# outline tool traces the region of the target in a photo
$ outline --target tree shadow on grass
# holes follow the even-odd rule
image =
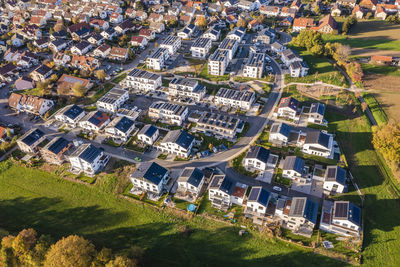
[[[223,227],[210,231],[198,228],[195,226],[188,232],[175,224],[169,223],[151,223],[132,228],[121,228],[103,232],[99,232],[88,236],[89,239],[96,240],[98,244],[107,245],[115,249],[122,249],[136,244],[145,249],[146,266],[304,266],[305,262],[310,266],[342,266],[342,263],[329,258],[317,255],[309,251],[299,249],[285,243],[279,241],[273,242],[254,237],[250,234],[243,236],[238,235],[239,228],[233,227]],[[110,242],[107,244],[103,244],[106,240]]]
[[[82,233],[96,229],[100,229],[109,227],[124,221],[126,217],[124,212],[116,212],[96,206],[92,206],[72,208],[59,208],[63,205],[62,200],[55,198],[48,198],[44,197],[31,199],[19,197],[18,198],[0,201],[0,226],[10,231],[18,232],[25,228],[33,228],[40,233],[50,234],[54,238],[59,238],[63,236],[75,233]]]

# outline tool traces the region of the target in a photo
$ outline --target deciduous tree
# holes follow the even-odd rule
[[[55,266],[62,267],[68,267],[72,266],[77,267],[85,267],[90,266],[92,262],[96,255],[96,251],[93,244],[89,241],[83,238],[76,235],[72,235],[62,239],[55,244],[51,246],[46,256],[44,263],[44,267],[51,267]]]

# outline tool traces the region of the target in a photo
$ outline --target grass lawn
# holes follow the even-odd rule
[[[367,93],[363,93],[363,98],[368,105],[378,125],[387,123],[388,121],[388,119],[386,115],[380,105],[372,94]]]
[[[247,171],[243,165],[243,161],[245,157],[247,152],[244,152],[242,153],[231,161],[231,164],[233,168],[234,169],[238,172],[250,177],[256,177],[258,173],[257,172],[253,172]]]
[[[310,266],[344,266],[345,264],[335,260],[315,254],[308,250],[273,239],[264,237],[260,234],[251,230],[249,235],[242,237],[238,235],[239,227],[234,227],[199,217],[187,220],[163,211],[159,211],[147,206],[127,201],[105,192],[95,186],[90,187],[63,180],[54,175],[38,170],[25,168],[12,164],[8,169],[3,161],[0,165],[0,201],[1,217],[0,226],[8,231],[17,232],[24,228],[33,227],[41,234],[51,234],[55,240],[70,234],[81,235],[93,241],[97,248],[107,247],[118,250],[137,244],[145,250],[146,266],[266,266],[304,266],[305,261]],[[184,231],[186,226],[194,231],[189,235]],[[398,260],[399,254],[390,254]],[[388,244],[398,243],[394,240]],[[386,263],[391,262],[385,257]],[[392,216],[393,220],[398,217]]]
[[[230,86],[226,84],[216,84],[208,83],[203,81],[199,81],[199,84],[204,85],[206,88],[207,94],[211,95],[215,95],[221,87],[222,88],[230,88]]]
[[[372,137],[371,128],[368,120],[365,116],[345,114],[342,110],[333,110],[329,107],[325,117],[329,122],[329,128],[330,132],[335,133],[339,142],[340,147],[344,152],[349,164],[352,173],[365,197],[363,213],[364,223],[364,242],[363,261],[366,266],[397,266],[400,261],[400,244],[398,241],[400,238],[400,229],[399,225],[400,217],[399,209],[400,207],[399,196],[388,171],[386,165],[378,156],[372,146],[371,141]],[[360,199],[354,191],[344,195],[343,198],[360,204]]]
[[[88,99],[86,100],[89,100],[84,102],[88,102],[84,104],[90,104],[94,103],[104,95],[115,86],[114,84],[110,83],[106,83],[104,86],[96,90],[95,94],[91,97]]]
[[[127,74],[128,73],[124,73],[120,75],[119,76],[112,80],[112,82],[117,84],[126,78]]]
[[[398,37],[400,33],[400,28],[397,24],[397,30],[395,28],[392,32],[387,30],[393,26],[396,26],[385,22],[379,21],[371,22],[366,21],[362,22],[359,22],[353,27],[349,36],[338,35],[324,34],[322,39],[326,42],[337,42],[348,45],[355,48],[365,48],[370,49],[389,50],[400,51],[400,41]],[[383,27],[382,28],[382,24],[387,24],[387,28]],[[381,28],[379,31],[376,30],[377,26]]]
[[[320,57],[316,56],[304,49],[293,45],[289,47],[297,51],[310,68],[307,76],[295,78],[296,77],[290,77],[290,75],[285,75],[285,82],[288,83],[293,82],[308,83],[312,83],[318,80],[326,83],[335,85],[340,86],[349,86],[344,76],[324,57]]]
[[[229,80],[229,75],[227,74],[219,76],[213,75],[209,75],[208,72],[208,63],[206,63],[203,68],[199,75],[200,78],[202,78],[213,81],[225,81]]]
[[[365,74],[380,74],[384,75],[395,76],[400,77],[400,68],[395,66],[381,65],[376,65],[372,64],[362,63],[362,68]]]
[[[228,148],[232,145],[232,142],[228,141],[225,139],[218,139],[212,136],[209,136],[203,133],[198,132],[194,134],[197,138],[198,136],[202,138],[202,142],[200,146],[199,150],[202,151],[206,150],[210,148],[210,145],[211,143],[213,147],[217,147],[223,144],[224,145]]]

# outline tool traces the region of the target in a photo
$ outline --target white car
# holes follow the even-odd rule
[[[282,188],[277,186],[275,186],[274,185],[273,190],[280,192],[282,191]]]

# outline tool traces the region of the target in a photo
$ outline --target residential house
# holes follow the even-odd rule
[[[30,73],[31,78],[35,81],[39,82],[43,82],[50,77],[53,73],[52,69],[46,65],[42,65],[40,66]]]
[[[19,148],[22,152],[36,154],[34,153],[38,152],[39,147],[38,149],[39,144],[43,142],[46,138],[45,133],[37,128],[33,128],[29,130],[17,140],[17,144]]]
[[[125,90],[118,88],[113,88],[103,96],[96,102],[97,108],[98,110],[109,113],[116,113],[121,106],[129,99],[129,92]]]
[[[212,40],[210,41],[218,41],[220,37],[221,31],[219,27],[217,26],[212,26],[203,34],[203,38],[207,38]]]
[[[178,197],[188,199],[192,202],[196,200],[200,196],[205,181],[205,177],[203,172],[197,168],[192,167],[188,167],[183,170],[178,179],[178,187],[174,197]]]
[[[155,32],[151,30],[147,29],[141,29],[139,32],[139,36],[147,38],[149,40],[153,40],[155,37]]]
[[[324,190],[330,193],[330,194],[343,193],[346,187],[346,170],[338,166],[328,166],[325,172],[325,174],[323,186]]]
[[[319,204],[313,201],[309,198],[303,197],[294,197],[290,200],[287,200],[284,209],[283,213],[281,216],[281,223],[284,228],[290,229],[293,233],[307,236],[311,236],[314,228],[317,222],[317,219]]]
[[[267,16],[268,17],[275,17],[279,16],[280,12],[280,7],[276,6],[262,5],[260,8],[260,13]]]
[[[167,184],[170,179],[169,171],[165,168],[154,162],[142,162],[138,167],[134,173],[129,177],[133,185],[132,192],[136,192],[140,194],[145,191],[149,197],[154,196],[156,197],[162,195],[167,189]]]
[[[106,113],[99,111],[92,111],[85,115],[79,123],[78,123],[81,128],[85,129],[85,130],[98,132],[110,123],[110,118]]]
[[[54,116],[54,118],[58,121],[65,123],[69,126],[75,128],[80,120],[85,116],[85,111],[80,107],[74,104],[73,104],[66,106],[58,111],[57,112]]]
[[[87,41],[81,41],[75,45],[71,48],[71,53],[74,54],[80,55],[84,55],[89,52],[92,48],[92,44]]]
[[[282,171],[282,176],[299,182],[306,182],[304,181],[308,179],[308,168],[305,164],[305,160],[299,157],[295,156],[286,156],[286,157],[283,164]]]
[[[277,113],[278,117],[280,117],[292,120],[296,120],[297,118],[297,114],[299,110],[299,101],[292,97],[285,97],[283,98],[282,98],[278,107]]]
[[[56,39],[49,44],[49,48],[55,53],[59,52],[67,48],[70,43],[70,41],[69,40],[61,39]]]
[[[308,73],[309,68],[306,62],[300,61],[296,61],[289,64],[289,70],[291,77],[303,77],[307,75]]]
[[[170,35],[166,37],[164,41],[161,42],[160,47],[161,48],[167,49],[169,54],[171,56],[177,53],[178,50],[181,46],[181,37],[173,36]]]
[[[90,25],[91,26],[95,28],[95,29],[102,30],[107,30],[109,27],[109,23],[107,21],[99,19],[91,19],[89,23]]]
[[[159,132],[158,128],[150,124],[147,124],[137,133],[138,141],[148,145],[153,145],[158,138],[159,136]]]
[[[314,27],[315,23],[314,24],[314,19],[312,18],[298,17],[300,18],[295,18],[293,22],[293,27],[292,32],[298,32],[304,29],[308,29]]]
[[[73,55],[70,65],[71,67],[88,71],[92,71],[100,67],[100,64],[98,60],[92,57],[86,56]]]
[[[193,136],[185,131],[178,130],[174,130],[167,133],[167,134],[156,147],[158,151],[159,150],[166,153],[175,155],[182,158],[187,158],[190,156],[192,147],[193,147],[195,140]]]
[[[130,137],[132,132],[135,128],[134,121],[124,116],[119,117],[117,116],[109,123],[105,129],[105,133],[109,136],[116,140],[124,142],[128,141],[129,137]]]
[[[135,29],[135,26],[131,20],[125,20],[115,27],[115,31],[119,34],[125,34],[129,31],[131,31]]]
[[[144,48],[148,45],[148,41],[147,38],[146,38],[142,36],[132,36],[131,39],[130,44],[135,47],[139,47]]]
[[[101,35],[107,40],[111,40],[109,41],[113,40],[114,37],[117,36],[117,32],[113,29],[115,28],[108,28],[107,30],[103,30],[101,33]]]
[[[228,39],[235,40],[239,42],[241,42],[246,34],[246,29],[242,27],[236,27],[230,31],[227,35],[226,38]]]
[[[318,102],[316,103],[312,103],[308,113],[307,112],[308,118],[308,122],[316,124],[324,124],[324,118],[325,110],[326,108],[324,104]]]
[[[121,14],[114,12],[110,15],[109,21],[111,22],[109,23],[117,24],[121,23],[123,19],[123,16]]]
[[[311,28],[314,30],[323,33],[333,33],[338,31],[337,24],[337,23],[333,17],[329,14],[323,18],[318,22],[317,26]]]
[[[14,85],[16,90],[19,91],[24,90],[28,90],[34,88],[35,88],[35,83],[32,78],[25,76],[23,76],[21,77],[15,81]]]
[[[128,59],[128,53],[129,49],[127,48],[116,47],[112,47],[108,56],[109,59],[119,61],[124,61]]]
[[[94,33],[87,39],[90,44],[92,44],[93,47],[96,47],[100,45],[105,41],[103,36],[99,33]]]
[[[102,170],[110,159],[110,157],[104,154],[103,148],[99,148],[91,144],[87,143],[79,146],[77,148],[68,158],[70,162],[71,166],[71,171],[74,173],[79,173],[84,172],[85,174],[90,176],[95,174]]]
[[[230,178],[225,175],[214,175],[214,176],[209,186],[209,199],[211,202],[212,207],[223,210],[227,210],[234,204],[238,205],[242,205],[246,194],[247,185],[242,184],[237,182]]]
[[[107,45],[108,44],[104,44],[96,48],[93,52],[94,56],[102,58],[107,58],[109,55],[111,51],[111,46]]]
[[[270,150],[260,146],[251,146],[246,154],[246,155],[243,161],[243,165],[247,170],[252,171],[262,171],[262,172],[268,169],[274,169],[276,165],[279,158],[278,156],[270,153]]]
[[[303,153],[329,158],[333,156],[332,154],[333,144],[333,136],[330,134],[319,131],[311,131],[313,132],[308,132],[306,137],[305,142],[302,148]]]
[[[244,214],[248,217],[253,217],[254,219],[259,218],[261,219],[261,223],[262,225],[263,218],[266,216],[269,202],[271,197],[271,193],[262,187],[260,186],[253,186],[247,199],[246,208],[245,206]],[[257,222],[257,220],[253,220],[253,222]]]
[[[335,201],[333,202],[325,200],[324,199],[320,224],[320,230],[331,233],[346,237],[355,237],[360,238],[361,226],[362,226],[361,215],[361,210],[359,207],[348,201]]]
[[[275,122],[271,125],[271,129],[269,135],[269,142],[276,144],[282,145],[286,145],[288,144],[291,130],[290,126],[282,122]]]
[[[54,102],[51,100],[35,96],[23,95],[15,93],[12,93],[9,98],[9,100],[8,104],[10,108],[17,111],[18,112],[24,112],[31,113],[37,115],[42,116],[54,106]]]
[[[72,148],[72,143],[64,138],[60,136],[61,137],[56,137],[53,139],[41,149],[40,148],[40,153],[42,157],[47,163],[56,165],[60,165],[64,163],[67,159],[69,152],[71,152]]]
[[[62,95],[72,95],[73,93],[72,88],[74,84],[79,83],[87,90],[88,90],[94,85],[89,81],[91,80],[76,77],[71,75],[63,74],[57,82],[57,92]]]

